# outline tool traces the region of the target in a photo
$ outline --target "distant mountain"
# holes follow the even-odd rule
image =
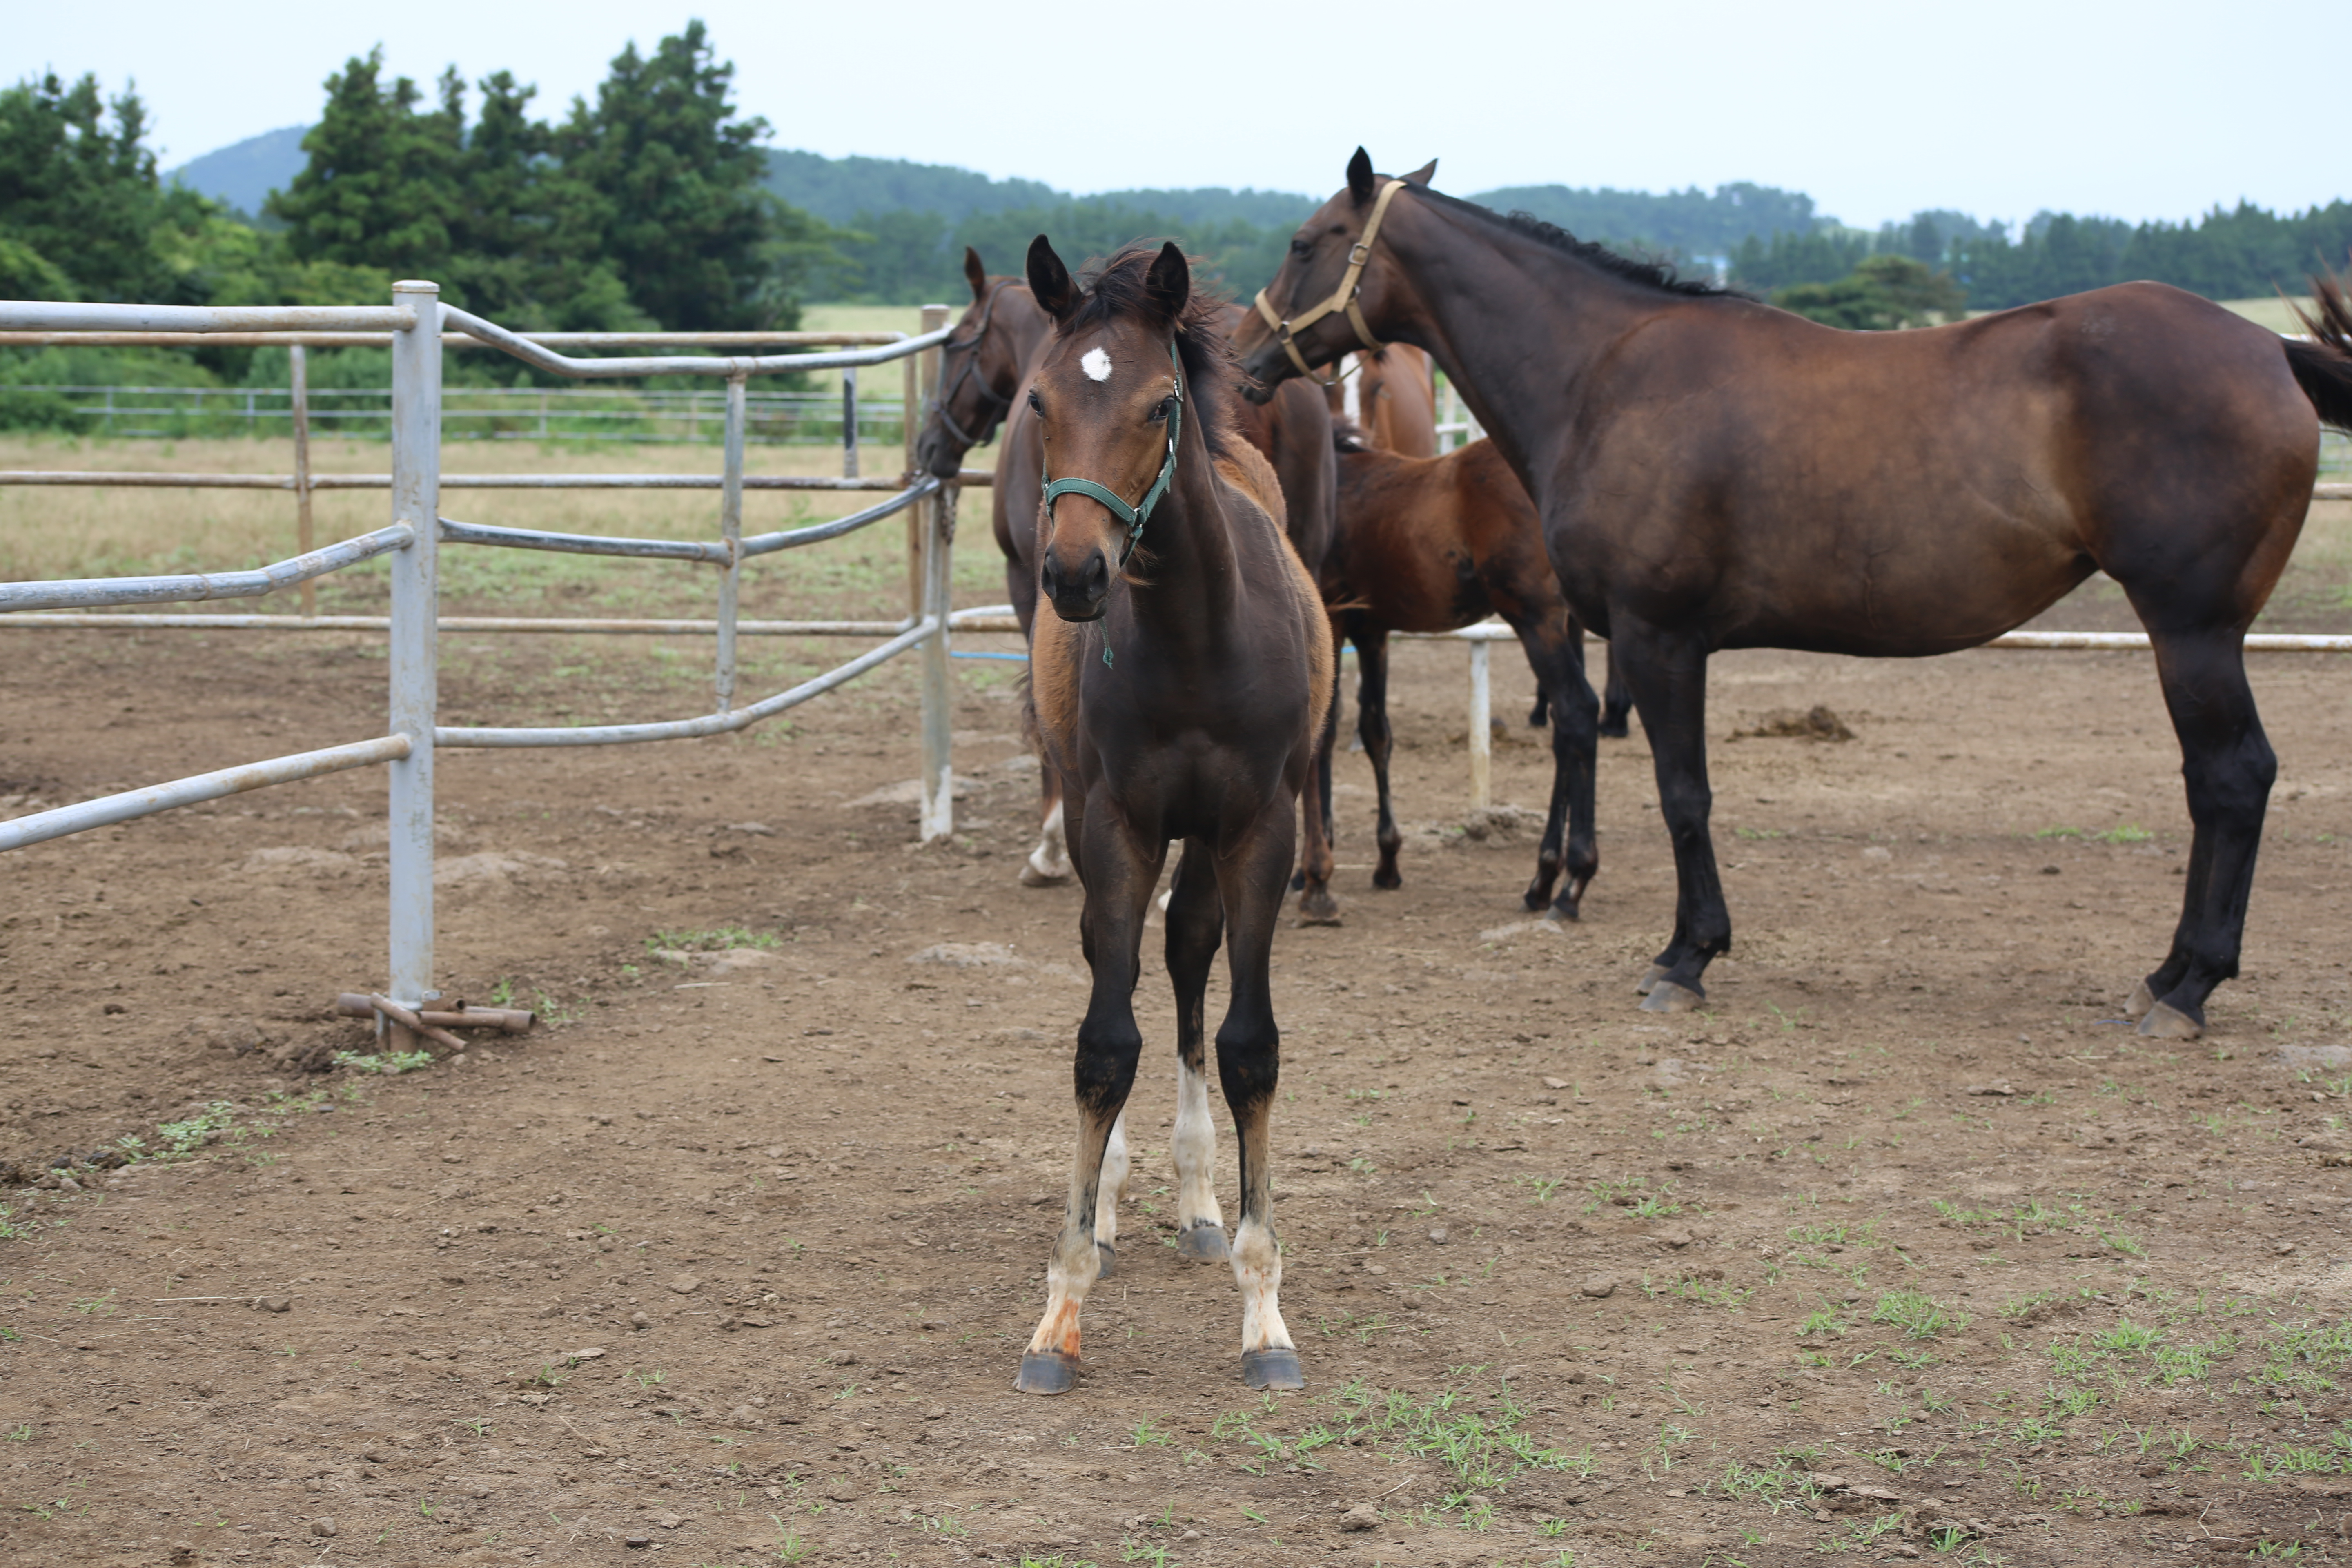
[[[1717,186],[1711,194],[1696,187],[1664,194],[1556,185],[1506,187],[1466,198],[1500,212],[1522,211],[1574,233],[1579,238],[1687,258],[1727,259],[1750,237],[1768,241],[1776,233],[1807,235],[1835,223],[1816,214],[1812,198],[1803,194],[1744,182]]]
[[[202,155],[170,172],[166,177],[223,202],[250,217],[258,215],[268,193],[289,184],[308,162],[300,144],[309,126],[294,126],[268,132]]]

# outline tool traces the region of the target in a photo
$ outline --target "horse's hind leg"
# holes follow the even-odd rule
[[[1598,733],[1602,738],[1627,738],[1630,733],[1628,717],[1633,707],[1633,700],[1612,646],[1607,655],[1607,672]]]
[[[1661,810],[1671,837],[1677,872],[1676,918],[1673,939],[1654,961],[1643,983],[1644,1011],[1679,1011],[1698,1005],[1705,995],[1701,976],[1711,959],[1730,947],[1730,925],[1709,833],[1711,794],[1707,780],[1704,726],[1707,648],[1696,634],[1654,627],[1626,616],[1612,616],[1612,664],[1622,653],[1630,689],[1651,743]]]
[[[1116,1276],[1118,1205],[1125,1196],[1131,1169],[1130,1153],[1125,1129],[1126,1115],[1123,1108],[1109,1132],[1098,1181],[1095,1228],[1096,1242],[1100,1264],[1097,1280],[1111,1279]]]
[[[1088,1010],[1078,1029],[1073,1079],[1077,1114],[1077,1133],[1064,1220],[1048,1261],[1046,1309],[1023,1358],[1015,1386],[1022,1392],[1055,1395],[1074,1387],[1080,1354],[1080,1316],[1085,1298],[1103,1268],[1096,1233],[1108,1143],[1131,1087],[1141,1042],[1132,1008],[1145,908],[1158,878],[1164,845],[1137,846],[1127,837],[1113,811],[1076,812],[1085,866],[1084,946],[1094,975]]]
[[[1202,840],[1187,840],[1166,911],[1165,953],[1178,1015],[1178,1107],[1171,1149],[1177,1173],[1177,1250],[1180,1257],[1203,1262],[1223,1261],[1229,1255],[1222,1215],[1213,1188],[1214,1124],[1210,1112],[1204,1067],[1204,997],[1210,969],[1222,936],[1223,918],[1213,854]]]
[[[1248,837],[1219,857],[1218,881],[1231,921],[1227,944],[1231,985],[1230,1007],[1216,1037],[1221,1081],[1236,1129],[1240,1157],[1241,1214],[1233,1242],[1233,1267],[1244,1300],[1242,1375],[1251,1388],[1297,1389],[1305,1386],[1299,1359],[1279,1310],[1280,1251],[1272,1224],[1269,1163],[1271,1110],[1279,1079],[1279,1036],[1269,996],[1271,949],[1289,856],[1289,812],[1286,809],[1265,813]]]
[[[2183,772],[2193,831],[2181,915],[2167,960],[2142,982],[2129,1010],[2142,1016],[2141,1035],[2194,1039],[2204,1027],[2204,1003],[2218,984],[2237,974],[2252,873],[2276,764],[2244,676],[2242,634],[2226,628],[2196,634],[2152,633],[2161,687],[2183,753]]]
[[[1339,903],[1328,888],[1336,862],[1333,852],[1332,771],[1338,725],[1338,662],[1336,656],[1333,661],[1333,700],[1328,705],[1323,731],[1318,741],[1313,798],[1301,800],[1306,826],[1305,841],[1295,883],[1302,891],[1298,908],[1299,925],[1341,925]]]
[[[1549,695],[1554,712],[1552,744],[1555,764],[1553,784],[1536,874],[1522,899],[1527,910],[1541,910],[1552,900],[1552,890],[1563,866],[1563,823],[1567,828],[1565,862],[1569,879],[1553,909],[1559,919],[1577,920],[1582,896],[1597,868],[1595,833],[1595,773],[1597,741],[1594,721],[1595,699],[1582,671],[1581,629],[1570,619],[1565,637],[1552,632],[1558,617],[1549,616],[1514,624],[1540,689]]]
[[[1041,759],[1041,805],[1042,824],[1040,840],[1018,875],[1021,885],[1035,888],[1065,886],[1071,879],[1072,868],[1066,847],[1066,816],[1060,777],[1051,763]]]
[[[1392,735],[1387,712],[1388,652],[1386,631],[1359,628],[1350,633],[1360,657],[1359,735],[1374,771],[1377,800],[1376,839],[1380,858],[1372,879],[1376,889],[1394,889],[1402,886],[1398,859],[1402,839],[1393,815],[1391,778]]]

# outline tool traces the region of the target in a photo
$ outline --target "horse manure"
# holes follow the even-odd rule
[[[1784,738],[1842,742],[1856,739],[1854,732],[1826,705],[1817,705],[1801,714],[1792,710],[1773,710],[1753,729],[1733,731],[1730,739],[1759,738]]]

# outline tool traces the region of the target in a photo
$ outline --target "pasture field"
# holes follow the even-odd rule
[[[420,1065],[389,1059],[327,1002],[380,979],[383,781],[344,773],[12,853],[0,942],[0,1562],[109,1564],[669,1562],[679,1564],[1784,1564],[1837,1556],[2038,1564],[2352,1554],[2352,659],[2259,656],[2252,675],[2282,763],[2240,977],[2217,994],[2207,1040],[2147,1043],[2110,1020],[2171,930],[2188,839],[2175,752],[2145,655],[1998,653],[1894,662],[1742,652],[1714,664],[1715,817],[1737,931],[1701,1014],[1641,1015],[1631,987],[1669,925],[1673,875],[1643,738],[1603,743],[1600,870],[1580,925],[1533,921],[1517,905],[1535,852],[1524,810],[1464,816],[1463,650],[1410,643],[1394,657],[1404,889],[1371,890],[1370,769],[1341,768],[1339,928],[1281,931],[1275,996],[1288,1050],[1276,1132],[1276,1211],[1307,1393],[1246,1394],[1231,1278],[1178,1260],[1168,1242],[1172,1008],[1150,943],[1119,1270],[1089,1302],[1086,1379],[1057,1402],[1012,1394],[1066,1176],[1070,1035],[1086,994],[1074,890],[1018,888],[1035,801],[1010,664],[958,661],[959,834],[913,848],[914,672],[898,664],[746,736],[650,748],[443,754],[440,965],[450,994],[540,1007],[540,1031]],[[0,630],[0,814],[374,731],[385,702],[381,643],[347,635]],[[708,700],[707,647],[686,638],[447,637],[443,710],[464,722],[676,716]],[[287,496],[0,490],[7,574],[262,560],[291,536]],[[651,566],[448,550],[452,611],[707,614],[709,584]],[[904,601],[895,523],[750,574],[747,614],[887,615]],[[551,526],[702,531],[716,497],[453,495],[452,515]],[[2352,506],[2321,507],[2265,626],[2347,630]],[[1497,656],[1496,798],[1539,806],[1550,773],[1524,665]],[[280,453],[16,446],[5,466],[270,467]],[[963,603],[1002,595],[978,495],[961,535]],[[752,641],[750,690],[847,650]],[[2115,589],[2090,584],[2042,625],[2124,625]],[[377,521],[377,497],[321,497],[321,538]],[[1771,733],[1818,703],[1856,733],[1842,744]],[[56,1157],[105,1148],[130,1163],[27,1186]],[[376,580],[358,576],[327,607],[379,608]],[[677,452],[563,458],[666,469]],[[449,461],[548,461],[501,448]]]

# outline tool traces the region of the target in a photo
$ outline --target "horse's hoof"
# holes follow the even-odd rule
[[[1068,885],[1072,879],[1068,873],[1051,874],[1041,871],[1035,866],[1024,864],[1019,874],[1018,880],[1022,886],[1034,889],[1055,888]]]
[[[1373,887],[1382,890],[1395,890],[1402,888],[1402,880],[1400,873],[1393,866],[1384,866],[1375,870],[1372,879]]]
[[[2161,1001],[2158,1001],[2147,1010],[2137,1031],[2142,1037],[2179,1040],[2192,1040],[2200,1037],[2204,1030],[2201,1022]]]
[[[1571,878],[1551,908],[1553,918],[1566,921],[1580,921],[1581,898],[1589,888],[1591,878]]]
[[[1117,1271],[1117,1252],[1114,1243],[1097,1242],[1097,1246],[1098,1263],[1097,1281],[1114,1278]]]
[[[1015,1386],[1016,1391],[1026,1394],[1049,1396],[1066,1394],[1075,1386],[1079,1370],[1078,1359],[1063,1352],[1024,1352]]]
[[[2123,1008],[2126,1016],[2136,1019],[2143,1017],[2159,1004],[2145,979],[2137,983]]]
[[[1676,1013],[1696,1009],[1705,1003],[1704,991],[1688,988],[1669,980],[1660,979],[1652,988],[1640,1005],[1641,1010],[1663,1013]]]
[[[1628,738],[1630,734],[1630,726],[1624,718],[1612,720],[1605,717],[1599,723],[1598,733],[1601,738]]]
[[[1648,969],[1636,987],[1637,993],[1646,996],[1669,972],[1668,966],[1654,963]]]
[[[1229,1261],[1230,1256],[1228,1243],[1221,1226],[1204,1222],[1183,1228],[1178,1235],[1176,1249],[1180,1258],[1204,1263]]]
[[[1339,904],[1327,889],[1319,889],[1301,898],[1297,922],[1299,927],[1321,926],[1337,927],[1343,925]]]
[[[1296,1351],[1286,1346],[1243,1352],[1242,1364],[1244,1385],[1253,1390],[1299,1390],[1305,1387],[1302,1366]]]
[[[1305,873],[1301,869],[1293,873],[1289,882],[1290,890],[1296,892],[1303,890],[1306,886]]]

